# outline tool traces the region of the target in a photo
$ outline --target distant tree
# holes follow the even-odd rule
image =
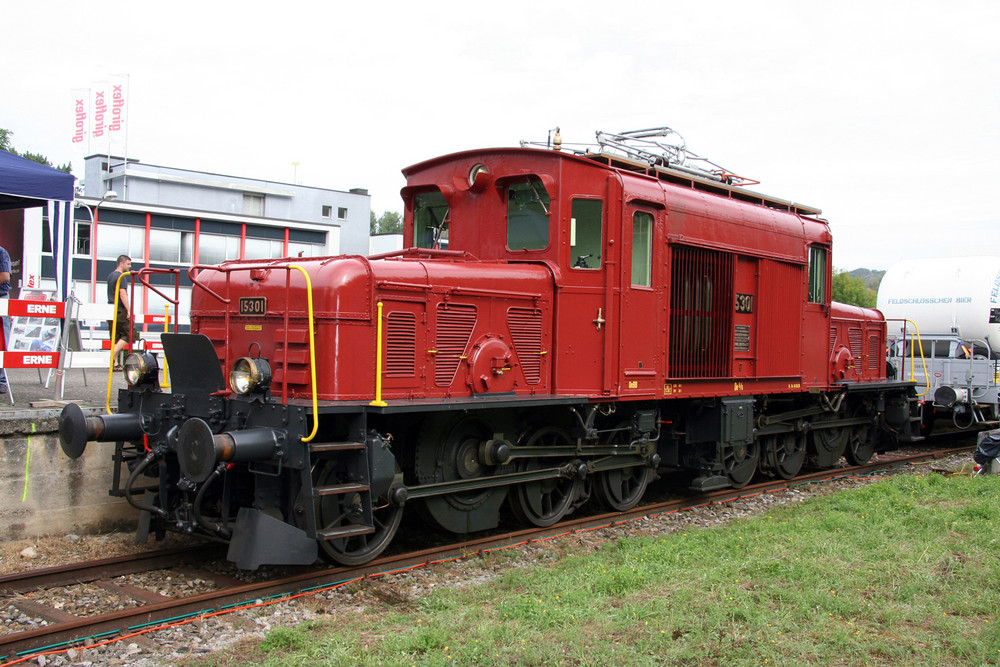
[[[19,153],[13,146],[11,139],[14,133],[6,129],[0,128],[0,149],[50,167],[69,173],[71,170],[71,163],[67,163],[56,167],[43,155],[29,152]]]
[[[834,273],[832,280],[832,297],[834,301],[867,308],[873,308],[876,304],[876,292],[867,288],[862,278],[852,277],[847,271],[839,270]]]
[[[877,294],[881,281],[885,274],[885,269],[880,271],[873,271],[869,277],[865,279],[865,284],[870,290],[874,290]]]
[[[373,211],[370,214],[370,234],[381,234],[402,233],[403,229],[403,219],[401,213],[390,211],[385,211],[381,216],[377,217]]]
[[[872,270],[865,268],[860,268],[849,271],[849,275],[854,278],[858,278],[862,280],[867,288],[877,292],[881,281],[885,273],[885,270]]]

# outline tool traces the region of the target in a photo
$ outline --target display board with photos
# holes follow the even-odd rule
[[[16,316],[11,318],[11,335],[6,350],[23,352],[30,351],[41,351],[48,352],[57,351],[62,322],[61,318]],[[22,290],[19,296],[19,300],[40,301],[51,301],[55,293],[37,290]]]

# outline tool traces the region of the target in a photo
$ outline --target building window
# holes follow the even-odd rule
[[[259,194],[243,193],[243,208],[242,213],[245,215],[263,217],[264,213],[264,195]]]
[[[199,238],[199,264],[205,265],[220,264],[226,260],[239,258],[240,238],[235,236],[225,236],[213,234],[201,234]]]
[[[252,238],[248,237],[245,241],[245,259],[274,259],[284,257],[284,242],[281,240]]]
[[[149,262],[159,262],[176,264],[180,262],[181,240],[181,233],[173,230],[157,229],[151,229],[149,236]]]
[[[321,244],[300,242],[289,242],[288,257],[318,257],[326,254],[326,248],[325,244]]]
[[[143,227],[108,224],[98,224],[97,241],[97,257],[104,259],[116,260],[119,255],[126,254],[136,263],[143,261],[144,255],[145,228]]]
[[[323,218],[330,218],[332,214],[332,206],[328,205],[323,205],[321,214]]]
[[[342,220],[346,220],[347,219],[348,209],[343,207],[339,207],[338,210],[338,219]]]
[[[90,255],[91,251],[91,223],[77,222],[76,233],[75,253],[82,255]]]
[[[195,234],[192,232],[181,232],[181,255],[180,262],[183,264],[193,264],[194,258],[194,246]]]

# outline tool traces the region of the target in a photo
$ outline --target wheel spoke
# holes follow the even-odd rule
[[[785,479],[791,479],[799,473],[805,461],[806,452],[804,435],[794,433],[783,433],[763,436],[760,441],[760,446],[763,450],[761,467],[767,474]]]
[[[511,512],[520,522],[540,527],[552,525],[565,516],[570,510],[582,487],[581,479],[558,477],[520,484],[513,489],[508,499]],[[519,440],[519,445],[527,447],[562,447],[570,443],[569,434],[556,427],[542,427],[541,429],[530,431]],[[520,461],[518,471],[539,470],[543,465],[542,460],[535,458]]]
[[[848,443],[844,453],[848,461],[853,465],[863,465],[869,461],[874,454],[877,435],[872,423],[853,425],[848,436]],[[853,418],[869,417],[868,411],[862,403],[850,412]]]
[[[742,444],[731,447],[725,450],[723,462],[725,473],[731,485],[735,488],[742,488],[748,484],[757,468],[759,457],[759,444],[756,440],[749,444]]]
[[[595,496],[600,504],[609,509],[619,511],[625,511],[637,505],[645,491],[653,474],[652,470],[644,466],[634,466],[629,468],[608,470],[598,474],[594,484],[594,490]]]

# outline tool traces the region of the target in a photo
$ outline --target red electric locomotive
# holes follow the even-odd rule
[[[142,510],[141,535],[171,529],[228,541],[230,559],[246,569],[265,563],[309,563],[319,554],[339,563],[364,563],[387,547],[410,504],[443,529],[463,533],[495,527],[504,512],[530,525],[550,525],[591,498],[614,510],[635,506],[658,470],[688,471],[687,484],[697,490],[746,485],[755,473],[791,479],[803,467],[832,467],[842,455],[859,464],[893,440],[912,438],[911,384],[885,380],[885,323],[879,312],[830,303],[831,235],[818,210],[746,191],[731,175],[692,170],[655,157],[617,150],[580,153],[556,149],[519,148],[470,151],[433,159],[406,169],[404,251],[366,258],[354,256],[231,262],[199,269],[192,294],[191,333],[162,336],[173,389],[162,393],[157,378],[159,360],[151,354],[130,355],[116,415],[88,418],[73,404],[63,412],[59,431],[67,455],[80,456],[88,440],[116,442],[116,460],[128,466],[128,478],[111,489]]]

